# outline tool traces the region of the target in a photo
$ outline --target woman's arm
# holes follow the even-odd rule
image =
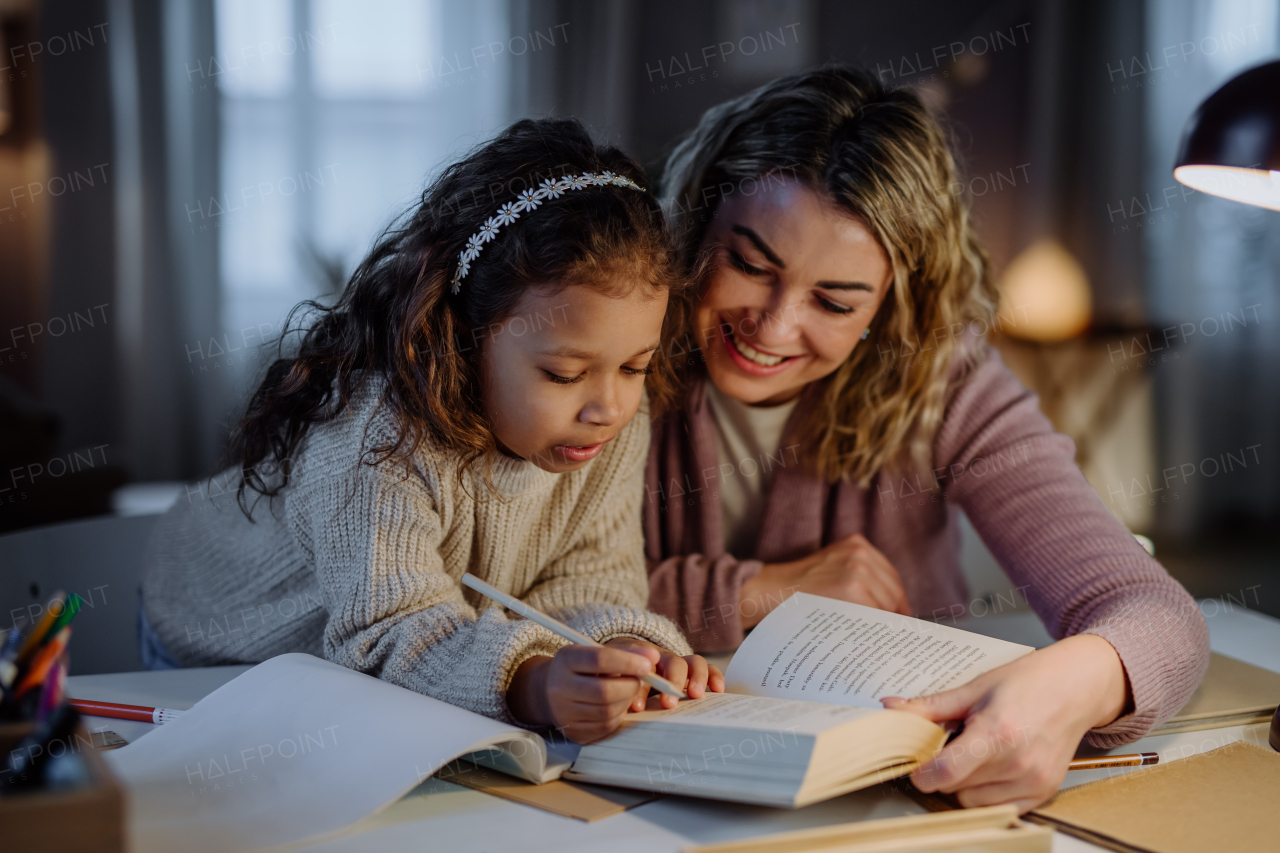
[[[1039,411],[1036,397],[1015,379],[992,349],[987,359],[956,392],[936,441],[940,469],[959,472],[945,481],[947,499],[962,507],[985,543],[1056,639],[1091,633],[1107,641],[1121,660],[1132,697],[1132,708],[1117,719],[1091,728],[1090,741],[1100,747],[1118,746],[1138,738],[1179,710],[1199,683],[1208,664],[1208,630],[1194,600],[1143,548],[1106,508],[1074,462],[1074,444],[1057,432]]]
[[[1207,627],[1194,601],[1107,511],[1075,465],[1072,441],[1055,433],[1038,410],[1035,396],[1021,387],[991,351],[989,359],[956,394],[938,439],[948,476],[947,497],[962,506],[991,551],[1059,641],[952,690],[910,700],[892,697],[883,700],[887,707],[913,712],[935,721],[963,720],[964,732],[911,776],[921,790],[955,793],[964,806],[1013,803],[1026,812],[1056,792],[1082,737],[1101,747],[1118,746],[1138,738],[1180,709],[1202,678],[1208,659]]]
[[[744,611],[755,612],[751,606],[741,607],[743,591],[749,582],[761,572],[763,565],[759,560],[739,560],[726,553],[714,559],[694,553],[649,563],[650,608],[676,621],[687,637],[692,647],[701,653],[712,653],[736,649],[745,637]]]

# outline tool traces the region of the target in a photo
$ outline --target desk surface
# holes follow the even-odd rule
[[[591,825],[564,818],[430,778],[407,796],[333,840],[293,848],[317,851],[418,850],[429,837],[433,849],[549,851],[597,851],[607,844],[611,853],[676,851],[688,845],[735,839],[842,822],[919,813],[924,810],[905,795],[878,788],[857,792],[798,810],[775,809],[678,797],[665,798]],[[246,670],[246,666],[69,677],[68,693],[75,697],[184,709]],[[1203,603],[1213,650],[1280,673],[1280,620],[1212,600]],[[1242,738],[1266,745],[1267,725],[1229,728],[1150,738],[1119,748],[1116,752],[1157,751],[1163,762],[1210,750]],[[1032,613],[1003,613],[960,623],[966,630],[1040,646],[1051,640]],[[109,728],[131,741],[153,729],[150,724],[91,717],[86,721],[91,729]],[[1054,853],[1103,849],[1059,833],[1054,838]],[[1072,786],[1127,770],[1071,772],[1065,783]]]

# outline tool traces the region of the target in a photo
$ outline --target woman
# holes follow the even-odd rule
[[[966,806],[1011,802],[1028,811],[1056,790],[1082,737],[1106,748],[1132,741],[1177,711],[1196,687],[1208,663],[1207,628],[1192,599],[1105,509],[1074,463],[1074,446],[1039,413],[1035,396],[1020,385],[978,333],[1000,321],[984,253],[976,242],[963,201],[949,190],[958,178],[944,133],[911,92],[885,90],[866,72],[829,68],[787,77],[712,109],[669,158],[664,193],[682,240],[683,261],[701,285],[685,319],[689,394],[683,408],[655,421],[648,464],[645,521],[652,608],[677,620],[700,652],[731,649],[771,609],[797,589],[930,619],[961,614],[968,595],[958,559],[957,511],[962,511],[1059,642],[944,694],[885,703],[938,721],[965,720],[964,733],[912,778],[923,791],[955,792]]]

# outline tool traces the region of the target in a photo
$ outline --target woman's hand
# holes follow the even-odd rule
[[[659,656],[657,660],[657,673],[685,691],[692,700],[702,698],[708,689],[712,692],[724,692],[724,678],[719,669],[709,663],[700,655],[679,656],[650,642],[627,637],[620,637],[606,642],[606,646],[648,655],[652,660],[652,653],[656,651]],[[649,686],[642,683],[630,707],[631,711],[638,712],[644,710],[649,693]],[[661,706],[666,709],[674,708],[678,703],[678,698],[662,694]]]
[[[739,602],[743,628],[753,627],[794,592],[803,592],[851,602],[905,615],[912,615],[900,577],[891,562],[861,534],[853,534],[829,545],[806,558],[787,563],[768,564],[742,587]]]
[[[650,687],[639,680],[641,676],[656,672],[680,686],[693,698],[700,698],[708,687],[714,692],[723,692],[724,682],[720,671],[697,655],[681,658],[651,643],[629,638],[618,638],[601,647],[571,645],[562,647],[553,658],[537,656],[528,659],[519,666],[507,690],[507,706],[518,720],[533,726],[554,727],[576,743],[589,743],[600,739],[617,730],[627,710],[643,710]],[[663,696],[663,707],[674,707],[677,699]]]
[[[964,731],[930,761],[918,767],[910,777],[922,792],[954,793],[963,807],[1013,803],[1021,814],[1041,804],[1056,792],[1083,737],[1091,729],[1105,726],[1119,717],[1131,703],[1129,683],[1118,654],[1106,640],[1096,635],[1084,634],[1070,637],[989,672],[956,689],[910,700],[893,697],[882,699],[886,708],[910,711],[935,722],[964,720]]]

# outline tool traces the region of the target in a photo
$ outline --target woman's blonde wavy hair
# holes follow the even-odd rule
[[[761,181],[776,173],[794,177],[855,217],[876,236],[889,259],[893,273],[890,290],[870,326],[869,335],[833,373],[816,384],[813,414],[799,437],[807,460],[826,481],[855,480],[865,489],[880,469],[915,465],[924,470],[931,468],[933,439],[948,399],[950,369],[958,356],[970,370],[983,348],[964,345],[961,330],[978,318],[993,318],[996,302],[985,253],[972,233],[968,208],[952,188],[960,183],[946,133],[914,93],[906,89],[886,90],[871,73],[849,67],[826,67],[781,78],[707,111],[694,131],[677,146],[666,163],[662,200],[677,234],[680,258],[687,273],[701,279],[683,310],[687,339],[699,340],[692,326],[693,308],[705,289],[707,262],[702,236],[720,201],[735,192],[754,192]],[[900,357],[933,343],[929,357]]]

